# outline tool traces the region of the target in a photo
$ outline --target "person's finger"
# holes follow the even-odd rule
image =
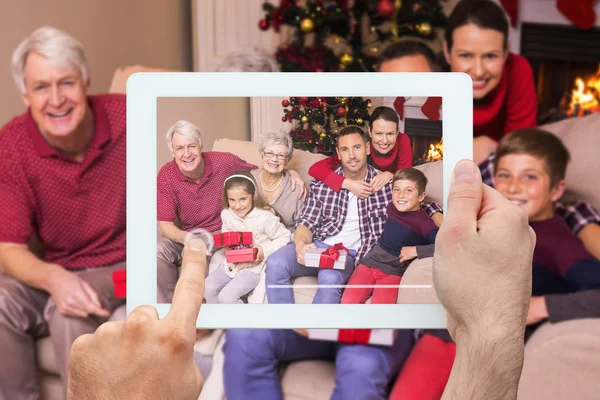
[[[182,263],[181,274],[175,288],[170,310],[168,314],[165,318],[174,320],[179,327],[184,327],[189,330],[190,334],[195,336],[196,323],[204,296],[206,264],[206,258],[203,246],[205,245],[200,241],[191,240],[185,247]]]
[[[97,293],[86,281],[82,281],[82,285],[86,293],[91,300],[97,308],[102,308],[102,305]]]
[[[472,233],[477,231],[477,218],[482,202],[482,182],[480,173],[476,164],[470,160],[461,160],[456,165],[454,171],[448,197],[448,209],[442,229],[456,227],[457,232],[467,232]]]
[[[79,290],[74,291],[70,299],[72,300],[68,304],[73,307],[77,308],[89,314],[93,313],[98,307],[94,302],[87,292],[86,287],[86,282],[81,279]]]
[[[88,317],[89,313],[79,307],[74,306],[72,305],[66,304],[59,308],[59,312],[64,315],[74,317],[84,318]]]

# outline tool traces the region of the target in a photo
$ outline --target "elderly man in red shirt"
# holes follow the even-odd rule
[[[125,166],[126,112],[124,95],[89,96],[88,67],[84,51],[80,43],[65,33],[45,26],[35,31],[18,46],[13,55],[12,63],[14,79],[28,108],[26,112],[8,122],[0,131],[0,265],[4,274],[0,274],[0,347],[3,359],[0,369],[0,399],[35,399],[39,398],[34,341],[40,337],[50,335],[59,369],[66,388],[68,359],[72,343],[80,335],[94,332],[124,300],[114,298],[111,273],[125,266],[126,242],[125,219],[126,199]],[[27,243],[34,234],[40,239],[45,255],[42,260],[29,250]]]
[[[157,211],[158,227],[161,234],[158,239],[157,250],[157,290],[159,303],[171,302],[172,297],[177,278],[176,266],[181,262],[184,242],[190,231],[201,228],[211,232],[221,231],[222,192],[225,179],[236,171],[256,169],[255,165],[247,163],[231,153],[221,152],[202,152],[202,140],[199,128],[188,121],[179,120],[166,133],[166,142],[174,159],[162,166],[157,177]],[[177,219],[181,227],[176,226]]]

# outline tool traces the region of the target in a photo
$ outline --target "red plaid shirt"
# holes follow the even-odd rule
[[[317,180],[312,180],[307,201],[297,222],[296,227],[300,225],[306,226],[313,234],[313,240],[323,240],[339,233],[344,223],[348,209],[348,191],[344,188],[337,193],[325,184]],[[369,251],[373,248],[383,232],[387,216],[386,206],[391,200],[391,185],[389,183],[380,190],[365,199],[358,198],[359,224],[361,239],[361,245],[354,260],[359,260]],[[381,172],[369,165],[364,181],[369,182]],[[340,165],[334,172],[343,175],[343,170]]]

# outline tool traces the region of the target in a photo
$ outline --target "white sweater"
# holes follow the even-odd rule
[[[274,252],[280,248],[288,244],[291,236],[290,232],[273,212],[266,210],[255,208],[243,218],[238,217],[234,212],[227,208],[223,210],[221,214],[222,224],[222,232],[228,232],[232,231],[247,232],[249,231],[253,233],[253,246],[261,245],[264,255],[264,259],[257,263],[246,262],[242,263],[230,263],[224,262],[225,271],[229,277],[233,278],[240,270],[245,269],[253,272],[257,274],[261,273],[266,264],[266,259]]]

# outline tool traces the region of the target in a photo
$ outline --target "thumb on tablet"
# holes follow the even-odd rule
[[[481,207],[482,199],[482,181],[480,172],[478,167],[473,161],[464,159],[458,162],[455,167],[448,197],[448,209],[442,226],[457,226],[457,232],[465,232],[474,233],[477,229],[477,218]]]

